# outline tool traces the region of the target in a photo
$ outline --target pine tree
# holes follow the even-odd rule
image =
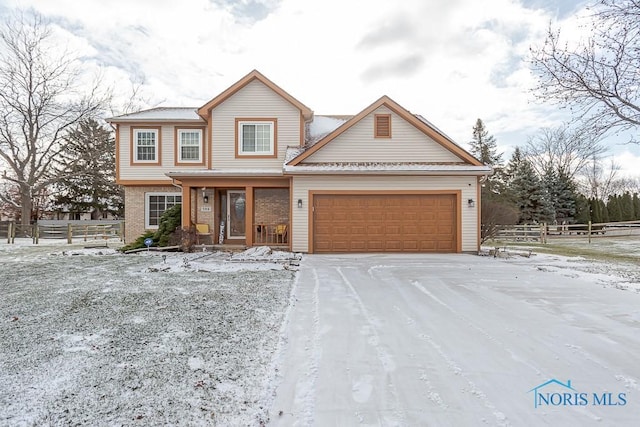
[[[564,172],[549,168],[545,172],[543,178],[543,183],[547,191],[548,199],[553,207],[555,215],[555,222],[560,224],[569,222],[573,219],[576,209],[576,196],[575,185],[569,177]]]
[[[640,220],[640,198],[637,193],[634,193],[633,197],[634,213],[634,219],[636,220]]]
[[[555,215],[545,187],[535,172],[530,162],[522,157],[520,150],[516,149],[507,167],[509,175],[509,190],[510,196],[515,204],[520,209],[520,223],[544,222],[553,221]]]
[[[473,128],[473,138],[470,142],[470,151],[478,160],[487,165],[494,166],[498,166],[502,164],[502,154],[497,152],[497,144],[495,138],[488,133],[482,120],[478,118],[474,127]]]
[[[56,188],[55,204],[59,210],[68,210],[72,212],[91,212],[92,219],[100,219],[103,213],[107,213],[117,216],[122,216],[124,201],[122,188],[115,183],[115,141],[110,131],[104,128],[95,120],[89,119],[82,122],[64,138],[66,145],[65,156],[60,166],[65,169],[74,172],[68,176],[61,179]]]
[[[603,215],[600,200],[595,198],[591,198],[590,200],[591,219],[592,223],[600,223],[604,222],[603,219]]]
[[[621,212],[621,221],[630,221],[634,220],[635,216],[633,201],[631,194],[629,192],[625,192],[619,199],[620,208]]]
[[[607,208],[609,215],[609,221],[613,222],[617,222],[621,221],[622,214],[619,201],[617,195],[612,195],[608,197]]]
[[[603,200],[599,199],[598,200],[598,206],[601,213],[601,221],[599,222],[603,222],[606,223],[611,221],[609,212],[607,206]]]
[[[471,153],[484,164],[493,167],[493,174],[489,176],[483,184],[482,191],[482,195],[483,199],[489,199],[501,202],[505,200],[500,196],[504,191],[504,172],[502,166],[502,154],[497,152],[497,144],[495,138],[488,133],[481,119],[478,119],[473,129],[472,141],[469,142]]]
[[[591,207],[590,200],[583,195],[579,193],[576,197],[576,210],[574,218],[576,223],[581,224],[586,224],[592,220],[591,215]]]

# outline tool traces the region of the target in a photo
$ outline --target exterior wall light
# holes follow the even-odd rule
[[[473,207],[475,206],[475,202],[474,199],[468,199],[467,204],[468,202],[468,207]]]
[[[202,190],[203,201],[205,204],[209,203],[209,198],[207,194],[206,193],[206,187],[203,187]]]
[[[302,199],[298,199],[297,204],[298,208],[302,208],[303,204]]]

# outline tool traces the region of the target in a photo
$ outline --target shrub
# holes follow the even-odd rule
[[[124,246],[119,250],[123,252],[134,249],[147,248],[144,243],[145,239],[150,238],[154,241],[151,246],[164,247],[172,243],[172,235],[181,223],[181,205],[176,205],[166,210],[161,216],[160,219],[159,227],[157,231],[147,231],[130,244]]]

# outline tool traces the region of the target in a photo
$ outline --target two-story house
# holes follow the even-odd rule
[[[315,116],[312,110],[257,71],[253,71],[199,108],[157,108],[108,119],[116,130],[117,182],[125,187],[126,242],[133,240],[145,230],[157,228],[160,215],[174,204],[182,204],[182,225],[207,224],[212,232],[211,241],[216,244],[255,245],[280,245],[299,252],[458,252],[479,250],[480,182],[491,171],[421,116],[412,114],[385,95],[354,116]]]

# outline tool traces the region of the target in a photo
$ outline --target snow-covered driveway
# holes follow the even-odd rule
[[[270,417],[272,425],[472,425],[636,425],[640,415],[640,293],[612,288],[601,276],[578,273],[576,269],[547,269],[550,260],[516,259],[505,260],[467,255],[352,255],[330,256],[311,255],[304,258],[295,289],[296,302],[288,318],[288,341],[280,356],[280,379]],[[557,381],[530,392],[553,378]]]

